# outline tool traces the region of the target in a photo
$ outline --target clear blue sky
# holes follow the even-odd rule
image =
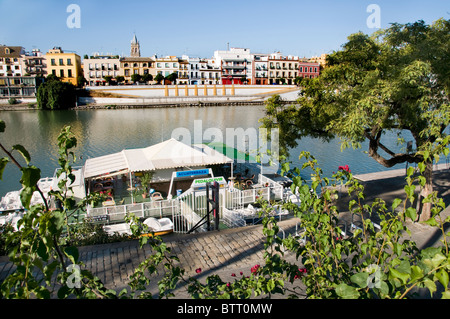
[[[408,0],[389,1],[381,0],[317,0],[313,1],[293,0],[157,0],[100,1],[95,0],[0,0],[0,44],[24,46],[27,51],[37,47],[45,53],[54,46],[60,46],[65,50],[74,50],[81,56],[96,52],[129,55],[131,38],[135,32],[140,42],[142,56],[163,55],[187,55],[207,58],[212,57],[215,50],[225,50],[227,46],[251,48],[251,52],[266,53],[280,51],[285,55],[312,56],[339,50],[349,34],[360,31],[369,34],[377,30],[368,28],[366,21],[370,14],[366,10],[369,4],[377,4],[380,8],[381,28],[386,28],[392,22],[403,23],[413,22],[422,19],[427,23],[431,23],[441,17],[450,19],[450,2],[446,0],[430,0],[426,1]],[[68,5],[73,3],[80,7],[81,28],[68,28],[66,22],[71,13],[66,11]]]

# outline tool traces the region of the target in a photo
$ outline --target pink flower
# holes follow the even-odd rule
[[[229,282],[225,285],[228,287],[230,287],[230,283]]]
[[[198,268],[195,270],[197,274],[200,273],[201,273],[202,269],[200,268]]]

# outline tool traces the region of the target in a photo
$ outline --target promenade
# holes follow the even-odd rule
[[[256,264],[264,265],[264,244],[265,238],[262,233],[262,225],[244,227],[189,235],[171,234],[163,237],[166,244],[180,260],[179,266],[186,270],[186,278],[193,276],[204,282],[207,276],[217,274],[225,281],[233,281],[240,276],[240,271],[245,275],[250,275],[250,269]],[[150,248],[146,247],[139,249],[138,241],[128,241],[119,243],[80,247],[80,259],[93,274],[99,277],[106,287],[119,291],[128,287],[129,277],[137,266],[151,254]],[[405,174],[398,171],[396,175],[392,171],[386,173],[380,172],[370,180],[366,180],[363,176],[355,176],[361,179],[365,186],[366,202],[378,197],[386,200],[388,204],[395,198],[404,198],[403,190]],[[441,237],[439,229],[423,224],[409,222],[407,226],[411,229],[411,238],[416,241],[419,248],[439,245]],[[450,200],[450,171],[446,166],[434,172],[434,186],[448,206]],[[297,218],[289,218],[278,223],[282,230],[278,235],[282,237],[295,232]],[[0,257],[0,281],[15,271],[7,257]],[[190,298],[182,286],[175,292],[176,298]],[[285,258],[289,261],[301,265],[292,253],[286,253]],[[150,292],[157,293],[157,277],[148,288]],[[450,205],[442,213],[443,218],[450,215]],[[198,268],[202,269],[200,273],[195,272]],[[343,216],[348,213],[342,211]],[[275,296],[280,299],[284,296]],[[410,236],[405,234],[405,239]],[[231,275],[236,273],[237,277]]]

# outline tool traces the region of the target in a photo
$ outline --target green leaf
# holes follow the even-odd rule
[[[361,288],[363,288],[367,287],[369,274],[366,272],[362,272],[355,274],[352,276],[351,276],[350,280]]]
[[[447,288],[449,283],[449,276],[448,272],[444,269],[442,269],[436,273],[436,276],[441,284],[442,284],[444,288]]]
[[[425,279],[424,281],[424,285],[429,289],[431,295],[431,297],[436,290],[437,290],[435,282],[429,279]]]
[[[0,158],[0,180],[2,180],[2,176],[5,168],[7,164],[9,161],[10,160],[6,157],[2,157],[4,158]]]
[[[416,209],[412,207],[409,207],[407,208],[405,213],[407,217],[408,217],[413,221],[414,221],[418,218],[417,217]]]
[[[16,150],[22,155],[25,160],[27,165],[28,165],[31,159],[31,157],[29,153],[25,148],[25,147],[19,144],[17,144],[12,147],[13,150]]]
[[[402,199],[397,198],[395,199],[394,200],[392,206],[393,210],[394,210],[402,203]]]
[[[419,267],[414,265],[412,266],[411,267],[411,281],[414,281],[419,279],[423,277],[423,270]]]
[[[21,202],[25,209],[29,209],[32,196],[34,192],[35,188],[31,187],[24,187],[21,192],[20,194],[20,198]]]
[[[78,262],[79,254],[79,252],[77,248],[73,246],[69,246],[71,247],[66,247],[64,250],[65,253],[74,264]]]
[[[402,284],[406,284],[410,276],[408,274],[404,273],[401,272],[391,267],[389,271],[392,278],[395,278],[400,280]]]
[[[22,167],[21,169],[22,173],[22,177],[20,181],[23,186],[26,187],[35,187],[40,178],[40,169],[34,166],[30,166],[26,167]]]
[[[336,294],[340,297],[344,299],[357,299],[360,295],[356,288],[350,286],[346,284],[339,284],[336,288]]]

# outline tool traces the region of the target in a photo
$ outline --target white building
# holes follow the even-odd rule
[[[82,63],[83,63],[84,76],[87,81],[89,86],[93,86],[104,85],[106,82],[104,78],[106,76],[110,76],[114,78],[119,75],[120,65],[120,60],[119,56],[103,56],[98,55],[90,57],[89,59],[84,59]]]
[[[248,84],[252,84],[253,72],[253,56],[248,48],[231,48],[226,51],[221,51],[219,50],[214,52],[214,59],[217,67],[221,66],[222,72],[221,76],[222,84],[241,84],[245,82]]]
[[[203,59],[184,56],[183,55],[183,59],[186,59],[189,63],[189,84],[195,85],[196,84],[202,85],[205,84],[221,84],[221,68],[215,64],[214,59]]]
[[[23,47],[19,46],[8,46],[0,45],[0,77],[5,76],[14,76],[19,77],[24,75],[25,73],[23,69],[23,58],[25,55],[25,51]]]

